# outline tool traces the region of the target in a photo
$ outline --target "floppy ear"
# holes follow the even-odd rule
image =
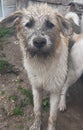
[[[22,17],[22,13],[23,12],[20,11],[16,12],[4,19],[0,22],[0,26],[3,26],[10,27],[20,22],[20,21]]]
[[[79,34],[81,30],[80,29],[80,25],[75,24],[75,23],[72,19],[68,20],[70,21],[73,31],[74,32],[78,34]]]
[[[73,31],[72,27],[68,20],[63,17],[64,16],[58,15],[57,14],[58,23],[59,21],[60,31],[61,31],[63,35],[68,36],[72,35]]]

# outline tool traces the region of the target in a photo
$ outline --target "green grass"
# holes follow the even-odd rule
[[[13,112],[14,115],[23,115],[23,112],[21,108],[20,107],[16,107]]]
[[[21,93],[22,94],[26,96],[26,100],[24,99],[25,100],[21,100],[20,105],[20,107],[25,106],[29,103],[29,104],[33,105],[33,98],[32,91],[30,89],[26,89],[20,86],[19,85],[18,89]],[[44,111],[48,111],[49,107],[49,101],[48,97],[45,97],[42,101],[42,107]]]
[[[0,38],[2,38],[10,33],[10,29],[8,28],[4,28],[0,27]]]
[[[24,127],[21,123],[18,127],[18,130],[23,130]]]
[[[48,97],[45,97],[42,101],[42,107],[44,111],[48,111],[49,107],[49,101]]]
[[[28,89],[22,88],[24,87],[19,86],[18,89],[21,93],[22,94],[26,96],[27,98],[28,96],[28,101],[32,106],[33,104],[33,98],[32,91]]]
[[[11,95],[13,96],[9,96],[9,100],[17,101],[15,100],[17,100],[17,96],[15,95]]]
[[[4,95],[5,93],[5,91],[1,90],[0,93],[0,95]]]
[[[7,60],[0,59],[0,73],[4,73],[10,70],[15,66],[11,64],[6,61]]]

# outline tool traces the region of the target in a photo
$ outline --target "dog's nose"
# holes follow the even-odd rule
[[[37,37],[39,38],[34,38],[33,41],[34,46],[39,49],[44,47],[45,46],[47,41],[46,40],[45,38]]]

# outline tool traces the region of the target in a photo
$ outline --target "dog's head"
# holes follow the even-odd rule
[[[74,12],[68,12],[65,16],[65,17],[70,23],[72,28],[75,33],[80,33],[80,20],[78,15]]]
[[[25,49],[26,53],[30,52],[28,53],[35,55],[39,55],[49,54],[54,51],[58,48],[60,44],[61,38],[60,34],[62,33],[65,37],[66,36],[71,34],[71,29],[69,24],[67,20],[60,15],[56,10],[46,5],[39,5],[41,6],[31,7],[27,8],[29,9],[25,9],[22,11],[17,12],[10,16],[4,20],[2,21],[4,25],[5,21],[10,25],[13,24],[15,24],[17,28],[18,37],[20,41],[20,38],[22,42],[21,46]]]

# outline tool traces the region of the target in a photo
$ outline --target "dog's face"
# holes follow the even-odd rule
[[[29,9],[24,10],[21,12],[17,13],[17,14],[16,18],[14,18],[16,23],[17,29],[19,36],[19,40],[20,38],[24,39],[23,46],[25,49],[27,54],[29,52],[30,54],[35,55],[48,55],[54,51],[55,51],[58,46],[59,46],[61,38],[60,35],[61,33],[66,34],[69,30],[69,26],[68,24],[63,17],[58,14],[58,12],[57,12],[50,7],[49,7],[46,5],[40,5],[42,6],[32,7],[27,8]],[[16,14],[12,16],[13,17],[15,17]]]
[[[25,40],[26,38],[25,48],[26,46],[26,51],[31,53],[35,55],[35,54],[39,55],[48,54],[54,50],[55,46],[57,46],[58,41],[60,38],[60,34],[59,27],[57,19],[55,15],[55,12],[50,10],[45,11],[47,10],[44,7],[43,9],[38,7],[34,9],[29,9],[24,11],[25,14],[23,18],[22,19],[21,24],[20,28],[21,28],[21,32],[24,36]],[[21,27],[22,26],[22,29]]]

